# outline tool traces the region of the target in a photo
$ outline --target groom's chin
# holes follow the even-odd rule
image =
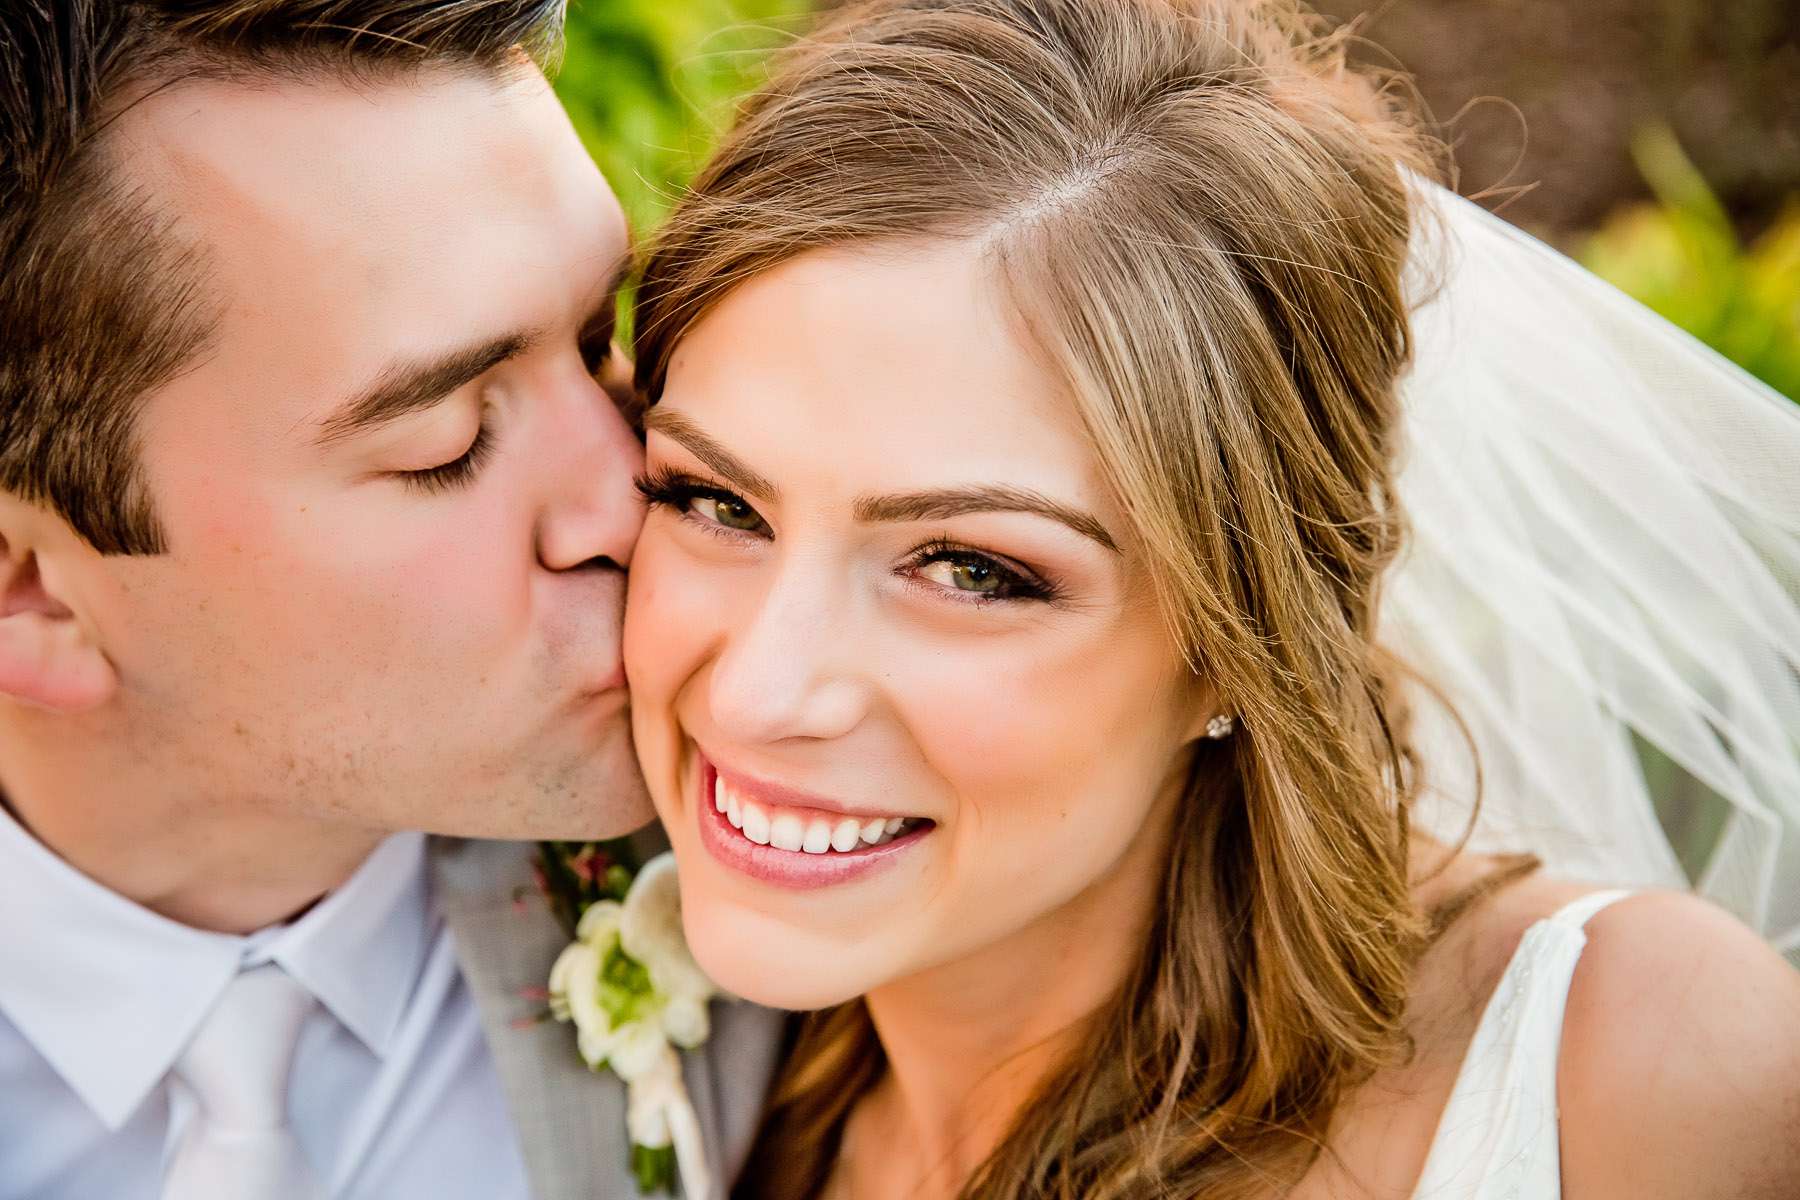
[[[571,815],[568,833],[553,829],[535,836],[540,840],[603,840],[626,836],[645,828],[655,821],[657,816],[635,762],[633,758],[599,793],[585,811]]]
[[[592,841],[628,836],[654,822],[656,815],[627,732],[592,757],[577,765],[570,786],[553,785],[543,791],[540,803],[525,810],[521,828],[498,835],[525,840]]]
[[[540,747],[537,753],[518,749],[503,769],[474,784],[466,778],[449,783],[436,799],[422,798],[410,826],[431,833],[455,837],[521,841],[593,841],[625,836],[648,826],[656,817],[633,749],[628,726],[619,721],[597,738],[589,737],[577,746]]]
[[[536,779],[539,802],[521,810],[525,827],[503,835],[520,839],[575,841],[603,840],[628,835],[650,824],[656,817],[633,744],[628,705],[604,705],[599,721],[572,752],[567,748],[559,779],[552,759]]]

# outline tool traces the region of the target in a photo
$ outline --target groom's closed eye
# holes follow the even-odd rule
[[[427,357],[395,362],[382,369],[374,380],[322,421],[315,442],[328,447],[435,405],[489,371],[542,345],[549,333],[544,329],[527,327]],[[597,374],[611,357],[618,295],[626,263],[623,259],[608,273],[600,298],[580,324],[576,347],[589,374]]]

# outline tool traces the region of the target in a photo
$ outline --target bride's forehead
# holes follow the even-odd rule
[[[1000,468],[1060,479],[1064,491],[1090,477],[1094,455],[1066,389],[1033,349],[986,265],[957,243],[920,242],[904,246],[844,247],[800,255],[741,284],[690,330],[672,356],[663,401],[745,455],[817,469],[823,455],[899,482],[925,475],[992,475]]]

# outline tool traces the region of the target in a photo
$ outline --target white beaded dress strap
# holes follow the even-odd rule
[[[1443,1113],[1414,1196],[1416,1200],[1558,1200],[1561,1195],[1556,1080],[1562,1026],[1570,984],[1587,940],[1583,926],[1598,912],[1633,893],[1609,889],[1583,896],[1529,926],[1484,1010]]]

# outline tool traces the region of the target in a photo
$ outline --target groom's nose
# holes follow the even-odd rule
[[[591,382],[578,394],[560,398],[557,423],[551,431],[553,444],[546,448],[544,505],[536,531],[537,555],[542,565],[551,570],[568,570],[602,559],[624,567],[628,564],[644,519],[644,506],[634,484],[642,463],[642,448],[613,399],[599,384]]]

